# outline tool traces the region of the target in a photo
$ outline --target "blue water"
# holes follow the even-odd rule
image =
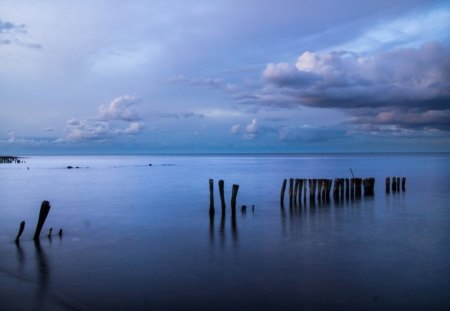
[[[0,164],[0,310],[273,310],[449,310],[450,303],[450,154],[331,155],[168,156],[31,156],[20,164]],[[376,177],[375,196],[322,204],[280,207],[280,189],[284,178],[320,178],[351,177],[350,168],[357,177]],[[37,246],[32,240],[42,200],[49,200],[52,206]],[[405,192],[385,194],[384,179],[388,176],[407,177]],[[225,180],[227,211],[225,218],[221,216],[217,182],[220,178]],[[239,184],[237,216],[232,222],[229,204],[232,184]],[[208,181],[212,177],[215,182],[215,217],[210,220]],[[14,241],[21,220],[27,223],[19,246]],[[245,215],[239,210],[242,204],[249,206]],[[51,226],[54,233],[50,240],[46,235]],[[55,234],[61,227],[64,233],[61,239]],[[80,168],[67,169],[68,165]]]

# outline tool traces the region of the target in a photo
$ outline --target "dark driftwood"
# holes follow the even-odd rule
[[[236,211],[236,198],[238,193],[239,185],[235,184],[234,183],[232,187],[231,204],[232,216],[235,215]]]
[[[25,226],[25,221],[22,221],[20,224],[19,230],[15,240],[16,243],[18,243],[21,236],[24,230]]]
[[[402,191],[404,192],[406,189],[405,185],[406,183],[406,177],[402,177]]]
[[[34,239],[35,241],[39,240],[39,236],[45,221],[50,209],[50,205],[49,201],[43,201],[41,205],[38,222],[37,225],[36,230],[34,235]]]
[[[280,199],[280,205],[283,206],[284,206],[284,199],[286,187],[287,181],[288,180],[284,179],[283,182],[281,190]]]
[[[210,201],[209,214],[212,215],[215,213],[214,204],[214,183],[213,179],[209,179],[209,183]]]
[[[221,203],[222,213],[224,213],[226,209],[225,197],[224,196],[224,180],[219,180],[218,184],[219,188],[220,197]]]
[[[386,193],[390,193],[390,177],[386,177],[385,184],[385,189]]]

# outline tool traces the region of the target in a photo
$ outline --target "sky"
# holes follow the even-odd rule
[[[208,0],[122,1],[106,0],[50,1],[0,0],[0,154],[135,154],[144,153],[375,152],[450,152],[450,2],[426,0],[313,0]]]

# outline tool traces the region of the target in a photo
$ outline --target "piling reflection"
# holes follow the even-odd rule
[[[41,247],[40,240],[34,240],[35,246],[36,254],[38,273],[38,281],[37,300],[38,302],[37,306],[37,310],[46,310],[44,305],[46,298],[49,282],[50,270],[47,257],[44,251]]]
[[[215,225],[215,215],[209,215],[209,236],[210,246],[213,247],[215,246],[216,234],[216,230],[218,230],[218,234],[221,248],[225,247],[226,243],[226,235],[227,237],[226,230],[226,212],[221,213],[220,223],[217,229]],[[233,245],[237,247],[238,239],[239,241],[237,218],[237,213],[232,211],[230,219],[231,218],[230,224],[231,228],[231,234]],[[242,213],[241,217],[245,217],[246,212],[243,212],[241,209]]]

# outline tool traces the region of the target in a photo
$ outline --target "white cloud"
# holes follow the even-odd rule
[[[241,128],[240,124],[235,124],[237,125],[233,125],[230,129],[230,131],[232,134],[236,134],[240,132],[240,128]]]
[[[140,99],[130,95],[125,95],[116,98],[111,101],[109,105],[104,105],[100,106],[99,111],[99,119],[104,120],[116,120],[131,121],[135,121],[139,120],[139,116],[137,112],[132,109],[132,107],[140,102]]]
[[[254,139],[260,134],[258,125],[256,119],[252,119],[251,123],[249,124],[245,127],[244,138],[248,140],[252,140]]]

